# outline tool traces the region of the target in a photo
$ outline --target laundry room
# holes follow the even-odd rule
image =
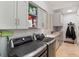
[[[0,1],[0,57],[79,57],[79,1]]]

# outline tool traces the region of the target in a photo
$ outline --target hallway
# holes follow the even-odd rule
[[[56,57],[79,57],[79,47],[75,44],[67,43],[63,43],[57,51],[56,53]]]

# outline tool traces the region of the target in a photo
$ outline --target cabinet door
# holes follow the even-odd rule
[[[56,38],[56,50],[57,52],[59,46],[59,42],[58,39],[60,38],[56,37],[55,40]]]
[[[50,19],[51,27],[51,31],[53,31],[53,15],[51,13],[50,17],[51,21]]]
[[[38,8],[38,23],[37,21],[38,26],[36,27],[40,28],[43,28],[44,26],[44,19],[43,10],[40,8]]]
[[[53,18],[53,25],[56,26],[61,26],[61,14],[59,13],[54,13]]]
[[[16,19],[16,2],[14,1],[0,1],[0,29],[15,29],[16,27],[16,23],[15,25],[16,22],[15,17]]]
[[[53,31],[53,28],[52,21],[53,23],[52,18],[51,14],[50,13],[48,16],[48,28],[49,32]]]
[[[79,9],[78,7],[77,14],[79,17]]]
[[[44,19],[44,29],[48,29],[48,13],[45,11],[43,11]]]
[[[43,29],[47,28],[47,24],[48,20],[47,22],[48,19],[47,12],[40,8],[38,8],[38,28],[42,28]]]
[[[17,4],[17,29],[27,29],[28,28],[27,15],[27,11],[28,7],[26,6],[28,6],[28,2],[22,1],[18,1]]]

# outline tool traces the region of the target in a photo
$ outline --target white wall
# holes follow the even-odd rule
[[[10,30],[12,32],[13,32],[12,36],[10,36],[10,38],[14,38],[26,36],[31,35],[33,35],[33,33],[38,33],[36,34],[41,33],[42,33],[41,30],[42,29],[28,29],[24,30],[12,30],[14,31]]]
[[[78,45],[79,43],[78,44],[79,40],[78,37],[79,39],[78,35],[78,31],[79,21],[79,17],[76,13],[74,14],[70,14],[64,15],[63,20],[63,27],[64,25],[63,30],[65,34],[66,32],[66,30],[69,22],[71,22],[75,23],[75,29],[77,37],[77,41]],[[64,33],[64,40],[66,40],[65,35]]]

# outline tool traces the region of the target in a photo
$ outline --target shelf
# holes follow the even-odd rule
[[[39,29],[35,27],[34,27],[30,27],[27,29]]]
[[[28,14],[31,16],[36,17],[38,16],[36,15]]]
[[[28,8],[29,6],[28,13],[28,20],[30,21],[31,25],[28,29],[37,29],[37,18],[38,16],[37,11],[37,7],[36,6],[31,4],[30,2],[29,4]]]

